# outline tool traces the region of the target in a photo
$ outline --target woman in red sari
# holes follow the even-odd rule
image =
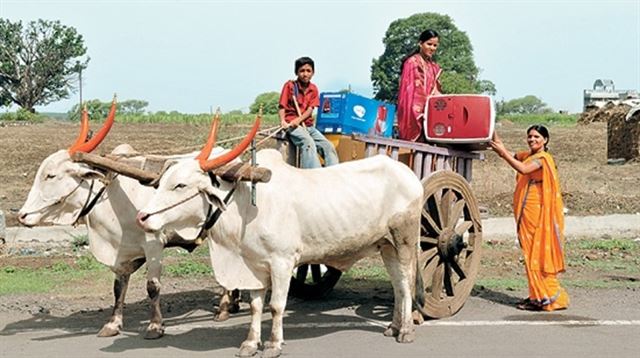
[[[424,142],[423,125],[425,106],[429,96],[440,93],[438,78],[441,72],[440,66],[432,60],[439,44],[438,32],[431,30],[425,30],[419,37],[419,48],[403,60],[398,96],[397,112],[399,139]]]
[[[556,165],[551,155],[546,151],[549,135],[547,128],[541,125],[533,125],[527,131],[528,151],[519,152],[514,155],[508,151],[496,133],[490,143],[494,151],[517,171],[513,204],[519,242],[522,249],[529,286],[529,297],[517,305],[518,309],[551,311],[568,308],[569,297],[566,291],[561,287],[557,278],[557,274],[565,271],[564,254],[564,220],[563,205]]]

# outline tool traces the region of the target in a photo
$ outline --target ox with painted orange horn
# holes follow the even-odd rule
[[[83,152],[88,153],[94,150],[104,139],[114,123],[116,108],[116,96],[114,95],[109,113],[101,129],[97,133],[96,135],[87,141],[88,127],[89,129],[88,120],[88,116],[86,106],[83,110],[81,122],[80,134],[72,146],[68,150],[69,154],[72,155],[77,152]]]
[[[261,116],[259,113],[251,130],[245,138],[234,148],[228,152],[210,160],[208,158],[216,141],[217,130],[219,123],[214,119],[208,140],[197,158],[200,164],[201,169],[206,172],[211,171],[228,163],[240,156],[248,147],[255,137],[260,126]]]

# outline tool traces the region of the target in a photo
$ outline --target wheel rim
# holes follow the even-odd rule
[[[439,171],[423,180],[424,196],[421,224],[421,238],[418,265],[419,272],[422,276],[425,293],[425,302],[423,306],[423,314],[435,318],[449,317],[459,311],[468,297],[475,282],[480,262],[482,235],[482,229],[478,205],[469,185],[463,177],[451,171]]]

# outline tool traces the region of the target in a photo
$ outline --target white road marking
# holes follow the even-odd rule
[[[478,321],[429,321],[425,322],[420,326],[446,326],[450,327],[461,326],[640,326],[640,320],[558,320],[548,321],[504,320],[495,321],[483,320]]]
[[[422,323],[421,326],[436,327],[449,327],[510,326],[640,326],[640,320],[568,320],[546,321],[506,320],[480,320],[476,321],[427,321]],[[362,328],[374,326],[387,327],[390,322],[371,320],[356,322],[334,322],[312,323],[284,323],[284,329],[325,328]],[[187,331],[196,328],[210,328],[227,330],[246,329],[244,322],[235,324],[193,324],[184,324],[176,326],[170,326],[165,329],[168,331]],[[270,326],[270,322],[263,322],[263,325]]]

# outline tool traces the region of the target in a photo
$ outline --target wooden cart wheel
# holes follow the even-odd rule
[[[289,294],[295,297],[305,299],[318,299],[323,297],[329,293],[337,283],[342,274],[341,271],[329,266],[314,264],[305,264],[297,267],[291,279]]]
[[[425,302],[420,312],[424,315],[433,318],[441,318],[451,316],[460,310],[473,288],[479,267],[481,254],[482,232],[480,213],[476,200],[467,181],[457,173],[450,171],[439,171],[422,180],[424,191],[424,202],[422,210],[420,252],[418,260],[418,274],[422,275],[425,293]]]

